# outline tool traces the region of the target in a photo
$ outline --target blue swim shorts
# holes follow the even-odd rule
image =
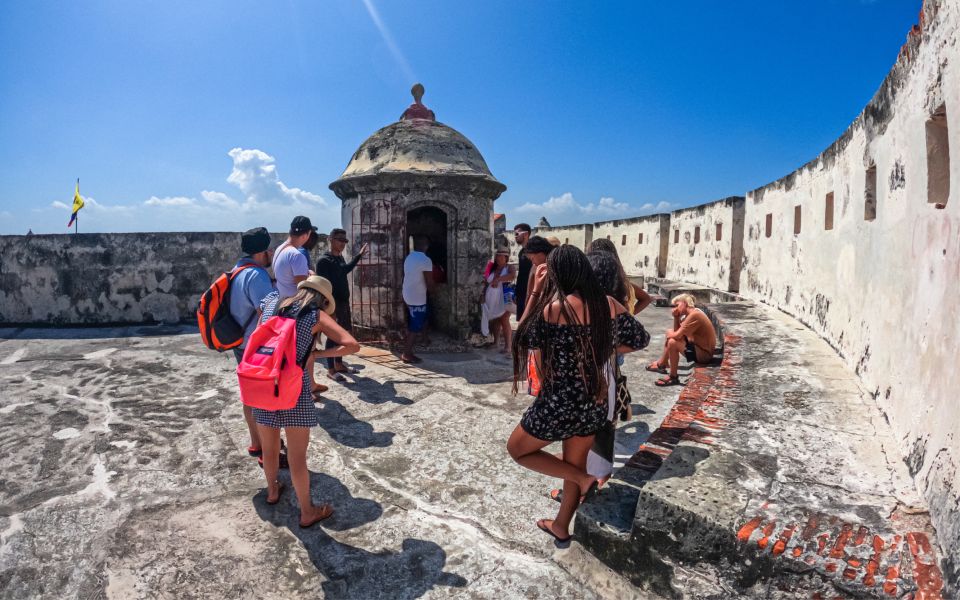
[[[427,321],[428,308],[426,304],[424,305],[407,305],[409,317],[408,330],[415,333],[422,331]]]

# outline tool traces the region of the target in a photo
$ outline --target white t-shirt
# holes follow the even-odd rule
[[[430,273],[433,269],[432,260],[422,252],[413,251],[406,258],[404,262],[404,276],[402,290],[403,299],[406,304],[412,306],[419,306],[427,304],[427,288],[423,273]]]
[[[309,276],[309,264],[305,256],[296,248],[290,246],[288,242],[284,242],[275,253],[272,265],[277,288],[281,299],[293,296],[297,293],[297,284],[294,280],[295,276]]]

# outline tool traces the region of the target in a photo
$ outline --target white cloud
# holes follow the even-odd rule
[[[314,203],[322,207],[328,206],[326,202],[321,196],[300,189],[287,187],[279,178],[273,157],[257,149],[243,149],[238,147],[230,150],[228,154],[233,160],[233,170],[227,179],[228,183],[237,186],[246,197],[248,202],[261,203],[277,202],[281,203],[300,202]]]
[[[571,192],[566,192],[559,196],[555,196],[542,203],[525,203],[512,212],[535,218],[544,216],[554,225],[571,224],[615,218],[627,218],[672,210],[676,206],[668,202],[648,203],[637,206],[608,197],[602,197],[596,202],[582,203],[577,201]]]
[[[181,196],[175,197],[168,197],[160,198],[153,196],[144,202],[145,205],[150,206],[156,206],[179,207],[192,205],[196,203],[195,199]]]
[[[85,206],[80,215],[80,230],[117,232],[144,231],[241,231],[262,225],[273,231],[286,231],[294,215],[306,215],[322,230],[340,225],[339,201],[332,207],[322,196],[300,188],[288,186],[279,177],[275,157],[257,149],[234,148],[227,153],[232,161],[232,169],[225,181],[235,187],[235,194],[213,190],[202,190],[198,195],[152,196],[145,200],[130,204],[102,204],[92,197],[84,196]],[[31,227],[36,231],[61,232],[60,221],[68,221],[72,205],[61,201],[53,201],[48,206],[30,210],[32,216],[18,215],[16,219],[3,219],[4,229],[14,232]]]

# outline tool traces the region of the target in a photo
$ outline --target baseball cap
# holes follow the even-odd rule
[[[318,227],[312,226],[310,219],[305,216],[296,216],[291,223],[290,230],[290,234],[295,235],[299,235],[307,232],[311,230],[316,231]]]

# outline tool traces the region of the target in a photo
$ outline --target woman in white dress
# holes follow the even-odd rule
[[[486,336],[493,330],[494,344],[501,343],[501,352],[509,354],[512,342],[512,330],[510,324],[510,315],[516,312],[516,305],[513,296],[513,287],[511,283],[516,277],[516,272],[513,266],[508,264],[509,254],[509,249],[498,249],[493,259],[487,266],[484,274],[485,284],[482,306],[482,312],[481,333]]]

